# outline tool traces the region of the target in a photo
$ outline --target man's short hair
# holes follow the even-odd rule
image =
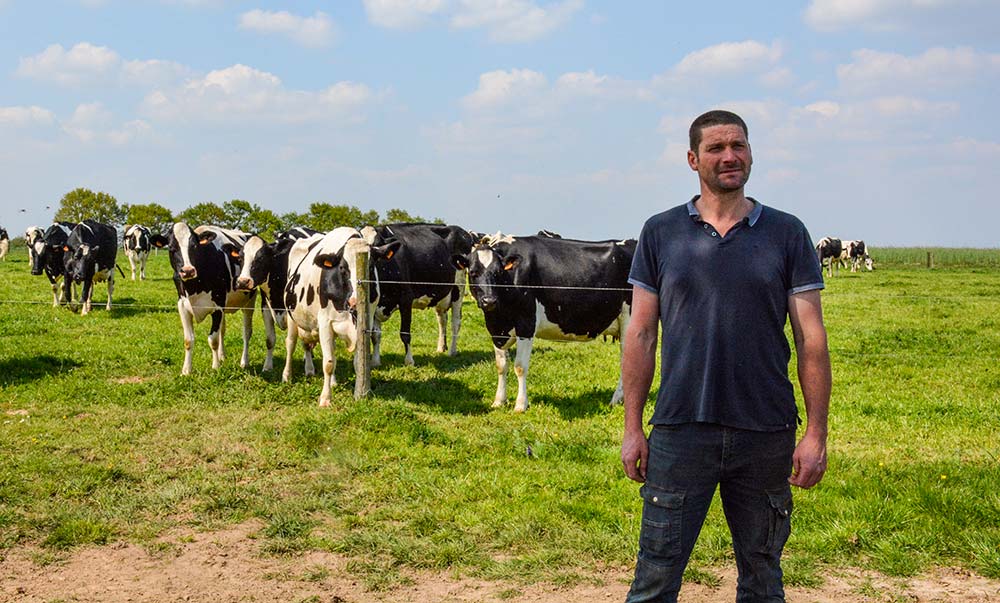
[[[701,115],[694,120],[689,131],[690,150],[697,154],[702,138],[702,132],[704,128],[721,125],[739,125],[743,130],[746,137],[749,138],[747,125],[741,117],[733,112],[722,110],[711,110]]]

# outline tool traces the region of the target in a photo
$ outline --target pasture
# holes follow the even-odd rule
[[[239,369],[239,320],[229,319],[226,362],[220,372],[211,371],[206,322],[197,326],[193,376],[181,378],[182,338],[166,253],[151,256],[147,282],[118,279],[111,313],[102,308],[107,288],[99,284],[90,316],[54,307],[46,278],[30,276],[24,247],[15,247],[0,270],[0,551],[36,545],[38,563],[52,562],[76,547],[124,540],[152,546],[156,537],[176,527],[205,532],[257,519],[264,526],[256,537],[263,555],[295,555],[308,550],[331,550],[351,558],[349,569],[373,591],[399,585],[405,568],[449,569],[464,575],[522,583],[586,581],[595,567],[624,567],[634,563],[641,507],[636,485],[625,478],[618,459],[623,409],[607,405],[618,379],[618,343],[565,344],[536,341],[529,379],[530,410],[524,415],[490,407],[496,381],[492,349],[479,311],[467,296],[458,357],[436,355],[433,311],[414,312],[414,367],[403,367],[397,313],[385,326],[382,367],[373,370],[371,398],[353,400],[353,368],[341,343],[332,408],[316,408],[321,378],[303,379],[299,349],[292,384],[279,381],[283,347],[278,343],[274,371],[262,374],[263,326],[257,312],[249,370]],[[864,567],[903,577],[937,566],[956,566],[1000,579],[1000,278],[998,250],[969,250],[948,261],[939,249],[933,271],[922,266],[925,250],[874,251],[877,272],[833,276],[823,296],[834,374],[828,473],[817,489],[796,492],[792,537],[785,551],[786,583],[802,586],[818,585],[829,567]],[[727,529],[719,507],[714,504],[689,567],[688,578],[709,584],[718,579],[713,569],[732,563]]]

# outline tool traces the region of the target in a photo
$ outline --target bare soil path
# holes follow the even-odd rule
[[[81,603],[246,602],[349,603],[380,601],[387,603],[462,603],[466,602],[553,603],[571,601],[624,601],[630,576],[628,568],[601,571],[592,583],[565,587],[541,584],[526,586],[456,577],[450,574],[423,572],[410,574],[413,583],[385,593],[370,592],[345,571],[346,560],[336,554],[315,552],[285,559],[259,555],[260,542],[250,537],[258,526],[246,525],[228,531],[167,536],[158,548],[121,543],[79,550],[53,563],[38,563],[40,551],[28,548],[9,549],[0,555],[0,601],[23,603],[77,602]],[[1000,602],[1000,582],[953,569],[943,568],[911,579],[890,578],[853,569],[830,573],[821,588],[787,588],[787,600],[792,603],[921,602],[974,603]],[[680,598],[682,603],[711,603],[734,600],[734,571],[730,568],[716,569],[723,581],[718,588],[686,583]]]

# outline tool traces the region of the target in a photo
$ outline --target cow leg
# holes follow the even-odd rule
[[[451,345],[449,351],[449,355],[453,357],[457,355],[457,343],[461,325],[462,313],[462,298],[460,297],[451,304]]]
[[[411,335],[410,331],[412,323],[412,300],[402,300],[400,304],[400,320],[401,328],[400,337],[405,349],[404,365],[409,366],[414,366],[414,361],[411,346]]]
[[[145,270],[148,257],[148,252],[143,254],[140,258],[140,280],[146,280],[146,275]],[[134,275],[133,278],[134,281]]]
[[[182,327],[184,346],[184,362],[183,360],[181,375],[190,375],[192,368],[192,349],[194,341],[194,330],[193,315],[187,311],[187,305],[183,298],[178,300],[177,305],[179,315]]]
[[[381,344],[382,332],[381,320],[376,316],[372,322],[371,339],[371,346],[372,352],[371,367],[379,367],[381,363],[380,344]]]
[[[337,384],[335,374],[336,361],[335,348],[335,337],[330,320],[319,320],[319,340],[322,354],[323,364],[323,387],[319,399],[319,407],[327,407],[330,405],[332,386]]]
[[[628,305],[623,303],[623,312],[618,316],[620,351],[619,369],[621,368],[621,355],[624,350],[624,342],[630,320],[630,309]],[[619,370],[619,378],[615,391],[612,396],[610,403],[612,405],[622,403],[624,399],[623,384],[621,371]]]
[[[81,309],[81,316],[88,314],[91,309],[91,300],[94,288],[92,278],[84,281],[82,286],[81,301],[82,302]]]
[[[533,342],[533,338],[518,338],[517,341],[514,365],[514,369],[518,382],[518,391],[514,409],[517,412],[525,412],[529,406],[527,392],[527,378]]]
[[[436,352],[441,353],[446,352],[447,346],[447,322],[448,306],[446,305],[442,306],[440,305],[435,307],[435,311],[438,325],[438,336]]]
[[[506,347],[503,348],[495,347],[495,359],[498,378],[498,383],[494,401],[492,405],[495,409],[501,407],[505,404],[506,400],[507,371],[508,355]]]
[[[275,319],[273,312],[266,304],[262,295],[261,313],[265,330],[266,350],[265,360],[262,367],[262,371],[269,371],[273,370],[273,352],[276,340]]]
[[[292,358],[297,343],[298,335],[298,327],[290,315],[286,317],[286,324],[287,328],[285,346],[286,353],[284,369],[282,375],[282,382],[290,382],[292,374]]]
[[[134,281],[136,280],[136,259],[130,252],[127,256],[130,266],[131,280]]]
[[[208,338],[209,346],[212,352],[212,369],[219,369],[224,358],[223,343],[225,331],[225,318],[222,310],[217,310],[211,313],[211,326]]]
[[[66,301],[67,294],[66,290],[67,290],[66,284],[61,284],[57,281],[52,281],[51,284],[53,295],[53,307],[58,307],[60,303]]]
[[[112,309],[112,299],[114,287],[114,269],[112,268],[109,272],[107,283],[108,283],[108,294],[106,306],[106,310],[109,311]]]
[[[248,306],[241,310],[243,321],[242,327],[243,342],[243,346],[240,363],[241,368],[247,368],[249,365],[249,354],[250,340],[252,335],[253,327],[252,317],[253,315],[253,306],[251,302]]]
[[[304,358],[304,375],[308,377],[314,376],[316,372],[314,364],[313,350],[315,347],[315,343],[310,344],[303,342]]]

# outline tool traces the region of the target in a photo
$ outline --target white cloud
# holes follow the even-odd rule
[[[413,29],[427,24],[437,17],[447,18],[449,25],[455,29],[486,29],[491,40],[495,42],[508,43],[525,42],[539,39],[569,21],[583,6],[583,0],[563,0],[542,6],[533,1],[523,0],[365,0],[364,4],[370,21],[378,26],[397,29]]]
[[[750,70],[765,70],[778,61],[782,55],[782,47],[777,43],[768,46],[756,41],[749,40],[742,42],[732,42],[715,45],[687,54],[674,68],[674,73],[681,76],[696,74],[700,76],[706,76],[741,73]]]
[[[814,113],[823,117],[829,118],[834,117],[840,113],[840,106],[838,103],[830,101],[819,101],[803,107],[806,112]]]
[[[493,71],[479,75],[479,88],[461,101],[469,109],[481,109],[495,107],[517,101],[524,101],[529,98],[537,96],[547,90],[548,84],[544,75],[538,72],[526,69],[513,69],[509,71]]]
[[[267,11],[257,9],[242,13],[239,19],[239,28],[265,34],[279,34],[287,36],[299,44],[309,47],[323,47],[328,45],[333,41],[335,28],[333,20],[323,12],[317,12],[311,17],[303,17],[284,11]]]
[[[567,22],[573,15],[583,7],[583,0],[566,0],[541,7],[532,2],[524,0],[460,0],[458,10],[451,16],[450,24],[457,29],[486,28],[490,31],[490,38],[497,42],[524,42],[538,39]]]
[[[979,53],[970,48],[961,47],[952,49],[944,48],[931,48],[921,55],[909,57],[904,55],[864,49],[853,52],[853,63],[838,66],[836,71],[840,83],[846,88],[853,91],[910,89],[923,91],[947,89],[961,83],[972,83],[1000,75],[1000,54]]]
[[[394,29],[411,29],[425,24],[432,16],[443,11],[447,5],[445,0],[364,0],[364,4],[369,20],[379,26]]]
[[[36,106],[10,106],[8,107],[0,107],[0,126],[26,127],[31,126],[49,126],[55,124],[55,118],[52,112],[46,109]]]
[[[202,78],[188,80],[184,85],[174,89],[158,90],[148,95],[143,102],[143,113],[161,119],[176,119],[197,122],[242,122],[301,123],[334,119],[341,122],[356,121],[363,116],[362,109],[374,96],[366,85],[349,82],[340,82],[316,92],[286,89],[279,78],[272,74],[238,64],[227,68],[210,72]]]
[[[53,44],[37,55],[21,59],[16,74],[22,77],[52,82],[65,86],[122,84],[148,86],[164,84],[182,79],[190,73],[189,69],[175,62],[160,60],[124,61],[114,50],[82,41],[68,50],[58,44]]]
[[[995,0],[813,0],[806,10],[804,16],[806,23],[815,29],[827,31],[856,27],[877,31],[886,31],[904,29],[922,21],[932,24],[968,13],[962,11],[985,13],[995,12],[997,6]]]
[[[93,45],[83,41],[67,51],[61,44],[51,45],[42,52],[35,56],[21,59],[16,73],[20,76],[74,86],[86,82],[107,80],[115,75],[121,63],[119,55],[106,47]]]

